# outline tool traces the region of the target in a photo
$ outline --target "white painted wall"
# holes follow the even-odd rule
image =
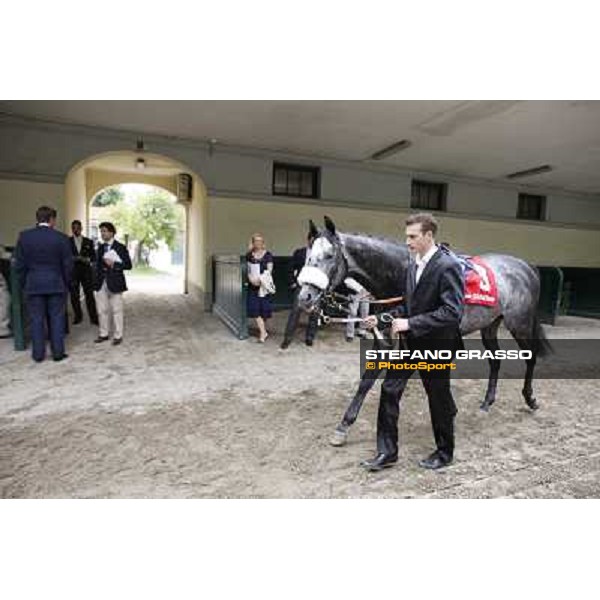
[[[518,191],[513,189],[507,189],[495,187],[487,187],[459,182],[450,183],[448,190],[447,207],[449,212],[461,215],[467,214],[472,215],[484,215],[509,219],[515,219],[518,205]]]
[[[596,224],[600,223],[600,200],[577,198],[560,195],[552,195],[548,198],[547,209],[547,220],[557,222],[567,222],[579,224]]]

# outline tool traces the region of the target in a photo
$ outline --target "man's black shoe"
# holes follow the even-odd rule
[[[120,345],[123,341],[123,338],[114,338],[112,344],[114,346]]]
[[[420,467],[432,470],[437,470],[446,467],[451,464],[453,459],[445,453],[436,450],[430,456],[418,462]]]
[[[53,359],[55,362],[59,362],[67,358],[68,358],[68,354],[64,353],[62,355],[58,355],[53,357]]]
[[[397,461],[397,456],[380,453],[372,459],[366,460],[361,463],[361,467],[362,466],[369,471],[379,471],[385,468],[391,467],[395,465]]]
[[[75,319],[74,317],[73,324],[75,325],[80,324],[82,321],[83,320],[82,317],[76,317]]]
[[[109,340],[109,338],[107,335],[106,337],[102,336],[98,336],[94,341],[94,343],[100,343],[105,342]]]
[[[307,346],[313,346],[313,340],[311,339],[306,339],[305,342]]]
[[[92,325],[98,326],[99,324],[99,323],[98,319],[92,319],[91,322]]]

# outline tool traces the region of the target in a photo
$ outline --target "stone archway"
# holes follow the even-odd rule
[[[67,175],[65,183],[65,212],[66,224],[75,219],[81,220],[86,230],[88,226],[90,201],[102,189],[123,183],[137,183],[157,186],[177,195],[177,174],[188,173],[192,178],[192,199],[184,203],[186,218],[185,262],[184,289],[205,307],[209,305],[206,296],[209,289],[207,267],[208,243],[208,205],[206,188],[201,178],[185,165],[165,155],[145,152],[117,151],[92,156],[73,166]],[[142,170],[137,167],[138,158],[144,158],[145,168]]]
[[[136,272],[131,272],[130,276],[139,275],[133,279],[128,278],[132,284],[136,283],[138,288],[142,287],[149,293],[187,294],[187,276],[185,271],[187,251],[186,247],[188,211],[187,203],[177,202],[176,196],[169,190],[161,186],[128,182],[104,187],[97,191],[91,190],[94,194],[89,203],[87,236],[96,242],[100,242],[99,224],[103,221],[112,221],[116,228],[118,239],[128,245]],[[147,214],[152,221],[149,228],[142,224],[143,219],[139,220],[140,231],[161,231],[165,238],[141,243],[135,234],[136,225],[130,220],[132,212],[147,212],[151,204],[154,208]],[[165,214],[166,220],[156,220],[152,215],[158,207],[159,213]],[[164,239],[168,236],[173,236],[168,247]],[[140,209],[145,203],[146,209]]]

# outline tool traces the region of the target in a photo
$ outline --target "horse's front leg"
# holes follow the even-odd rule
[[[374,385],[379,375],[383,369],[364,371],[357,391],[345,412],[343,418],[336,428],[330,439],[331,446],[342,446],[346,443],[349,429],[351,425],[355,422],[357,418],[365,398]],[[367,372],[369,376],[366,378]]]

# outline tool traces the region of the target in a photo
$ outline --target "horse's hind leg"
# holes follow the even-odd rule
[[[533,410],[538,410],[539,405],[536,399],[533,395],[533,389],[532,385],[533,379],[533,374],[537,359],[537,350],[531,347],[531,340],[514,336],[519,346],[523,350],[532,350],[532,359],[526,359],[526,371],[523,389],[522,390],[522,394],[528,407]]]
[[[498,377],[501,361],[497,359],[488,359],[490,369],[486,394],[484,400],[480,406],[480,409],[487,412],[495,401]],[[500,317],[487,327],[481,330],[482,341],[486,350],[495,351],[499,349],[499,345],[497,337],[497,332],[502,318]]]
[[[341,446],[345,444],[347,440],[348,431],[350,427],[356,420],[366,396],[374,385],[382,369],[368,371],[369,376],[366,378],[367,372],[363,373],[359,386],[342,419],[336,428],[330,439],[331,445],[337,446]]]

